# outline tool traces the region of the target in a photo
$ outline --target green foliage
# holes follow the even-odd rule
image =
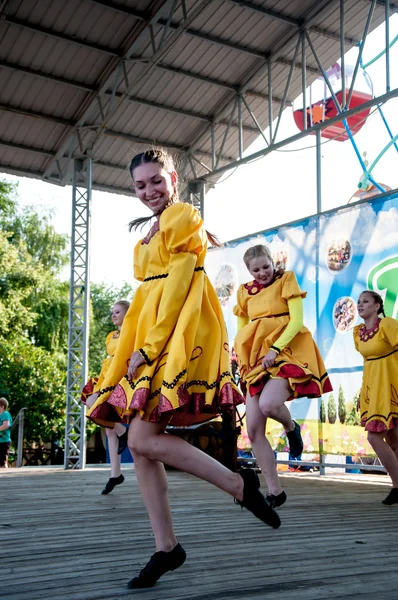
[[[357,404],[359,397],[359,390],[355,395],[353,399],[353,402],[352,407],[348,415],[346,420],[346,424],[349,425],[359,426],[361,425],[360,420],[360,411],[357,410]]]
[[[22,407],[26,407],[24,436],[27,442],[44,442],[62,439],[64,434],[65,420],[66,359],[64,355],[51,353],[34,345],[31,341],[22,336],[13,336],[9,339],[0,338],[0,396],[6,397],[10,403],[9,409],[14,418]]]
[[[338,416],[341,423],[344,424],[346,419],[346,410],[344,394],[343,389],[341,383],[339,387],[338,404]]]
[[[100,373],[102,362],[106,356],[105,341],[106,337],[114,328],[111,318],[111,310],[116,301],[121,300],[131,300],[135,288],[126,282],[120,289],[103,284],[91,284],[90,295],[90,301],[91,305],[90,314],[89,364],[89,368],[90,376],[96,376]]]
[[[333,393],[330,393],[328,401],[328,419],[329,423],[334,424],[336,420],[337,415],[336,410],[336,404]]]
[[[324,401],[323,397],[321,397],[320,408],[320,413],[319,418],[322,423],[325,423],[326,421],[326,414]]]
[[[39,214],[34,208],[19,210],[16,198],[17,186],[0,181],[0,394],[9,399],[11,412],[15,417],[21,407],[26,406],[25,423],[25,439],[29,442],[44,442],[63,437],[65,413],[65,405],[68,284],[59,280],[59,270],[68,261],[67,237],[57,234],[50,222],[50,215]]]

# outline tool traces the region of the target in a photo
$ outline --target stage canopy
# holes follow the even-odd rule
[[[0,171],[35,178],[62,185],[71,184],[73,175],[73,158],[88,157],[93,159],[92,181],[94,189],[132,194],[126,166],[132,154],[152,144],[160,144],[178,154],[182,178],[186,181],[198,180],[238,159],[274,118],[300,94],[302,87],[321,75],[319,60],[327,69],[347,50],[362,39],[369,19],[369,31],[383,22],[387,14],[398,11],[397,5],[383,1],[357,0],[334,1],[326,0],[251,0],[0,0]]]

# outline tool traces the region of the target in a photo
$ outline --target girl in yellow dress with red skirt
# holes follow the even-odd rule
[[[293,420],[285,402],[300,397],[316,398],[332,389],[322,358],[309,330],[303,324],[303,299],[307,295],[299,287],[294,272],[275,268],[269,248],[260,244],[247,249],[243,259],[254,280],[240,286],[237,293],[237,304],[233,310],[238,319],[238,331],[234,345],[238,358],[240,374],[246,391],[246,423],[253,450],[268,487],[267,498],[273,507],[280,507],[287,499],[277,474],[273,450],[265,434],[266,420],[270,417],[283,425],[286,431],[292,457],[299,457],[303,450],[300,426]]]
[[[254,471],[234,473],[181,438],[165,433],[166,425],[188,425],[208,420],[224,411],[231,411],[243,400],[231,377],[226,329],[219,301],[204,269],[204,263],[208,239],[214,242],[214,237],[205,230],[199,213],[192,205],[178,202],[177,189],[178,178],[171,158],[162,149],[153,149],[133,157],[130,167],[134,188],[140,201],[151,210],[156,219],[150,231],[135,247],[134,258],[135,277],[142,282],[135,294],[124,322],[115,356],[99,392],[91,397],[88,417],[105,427],[120,422],[130,422],[128,445],[133,454],[137,479],[150,519],[155,539],[156,551],[141,572],[128,583],[129,588],[152,587],[165,572],[176,569],[184,563],[186,555],[174,533],[167,489],[167,477],[163,463],[192,474],[224,490],[266,524],[276,528],[280,525],[279,517],[260,492],[258,477]],[[130,228],[143,224],[143,218],[130,223]]]
[[[353,332],[355,348],[360,352],[364,359],[363,377],[358,404],[360,410],[361,422],[367,432],[368,440],[390,477],[393,485],[388,496],[381,502],[386,505],[398,504],[398,320],[385,316],[382,297],[374,291],[366,290],[360,294],[358,301],[358,312],[364,323],[355,327]]]
[[[129,307],[129,301],[121,300],[115,303],[112,308],[111,317],[113,323],[118,329],[109,333],[106,338],[106,344],[107,358],[102,362],[101,371],[98,378],[91,378],[82,391],[82,401],[86,405],[88,396],[101,390],[103,382],[115,354],[120,335],[120,330],[126,313]],[[105,429],[108,442],[108,446],[111,469],[111,476],[105,486],[101,493],[104,495],[111,493],[116,486],[124,483],[124,477],[121,471],[121,454],[127,446],[127,429],[120,423],[114,427]]]

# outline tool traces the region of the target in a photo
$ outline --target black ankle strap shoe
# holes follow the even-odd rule
[[[105,488],[102,490],[101,494],[104,495],[111,493],[115,486],[122,484],[124,481],[124,476],[121,474],[119,477],[115,478],[110,478],[106,484]]]
[[[127,587],[130,589],[153,587],[161,576],[167,572],[175,570],[185,562],[186,558],[186,554],[179,542],[172,551],[168,552],[160,551],[153,554],[146,566],[141,570],[140,574],[128,582]]]
[[[256,472],[250,469],[241,469],[239,472],[244,482],[243,497],[242,501],[236,500],[239,505],[247,509],[255,515],[259,519],[268,525],[275,529],[280,527],[281,523],[279,516],[259,490],[260,483]]]

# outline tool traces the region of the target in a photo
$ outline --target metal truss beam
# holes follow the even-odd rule
[[[38,71],[13,63],[11,63],[0,59],[0,67],[26,74],[30,76],[72,87],[82,91],[93,93],[95,94],[99,89],[95,86],[91,85]],[[220,80],[163,64],[164,63],[157,63],[156,68],[171,72],[182,76],[187,77],[206,83],[236,92],[239,90],[239,86]],[[268,95],[254,90],[246,90],[246,95],[252,96],[258,98],[268,101]],[[107,89],[103,94],[107,96],[112,95],[117,98],[124,96],[119,92],[114,93]],[[138,97],[133,96],[125,98],[134,102],[138,101]],[[273,103],[280,103],[281,99],[273,96]],[[318,68],[316,73],[320,74]]]
[[[135,28],[131,35],[131,40],[129,44],[124,44],[125,49],[119,61],[109,66],[109,75],[105,78],[100,90],[87,99],[78,116],[75,129],[69,132],[60,141],[56,159],[60,158],[71,149],[76,142],[77,134],[76,128],[85,124],[92,114],[93,110],[97,110],[101,97],[108,89],[112,85],[115,93],[121,79],[124,78],[126,90],[120,97],[113,96],[106,108],[106,114],[101,115],[101,121],[97,126],[90,139],[85,141],[86,146],[83,150],[90,150],[103,133],[110,118],[120,106],[123,100],[138,90],[156,66],[178,42],[193,20],[197,18],[213,0],[200,0],[185,16],[178,29],[172,32],[167,37],[163,36],[158,47],[153,46],[153,54],[140,75],[133,82],[129,81],[124,62],[132,57],[141,34],[146,29],[151,30],[151,26],[156,23],[160,16],[161,10],[164,6],[164,2],[155,3],[151,20],[140,23],[141,28]],[[45,171],[45,177],[49,174],[53,167],[54,160],[50,160]],[[172,18],[177,3],[175,1],[171,7],[170,18]]]
[[[105,130],[103,135],[115,137],[119,137],[128,141],[145,145],[152,145],[155,143],[165,148],[183,153],[187,152],[188,148],[183,146],[165,141],[160,140],[141,137],[114,131],[110,130]],[[197,154],[208,157],[212,157],[211,153],[204,150],[199,149],[195,151]],[[222,155],[220,159],[224,162],[230,160],[235,158],[227,155]]]
[[[192,119],[210,123],[213,121],[212,116],[201,113],[176,108],[172,106],[145,100],[140,98],[130,97],[128,101],[143,105],[188,117]],[[41,119],[68,127],[73,127],[74,125],[73,121],[56,117],[42,113],[38,113],[26,109],[18,108],[8,105],[0,104],[0,110],[24,116],[28,116]],[[243,125],[243,130],[251,134],[256,134],[259,132],[255,128],[247,125]],[[239,128],[239,123],[233,123],[231,127]],[[227,122],[220,122],[219,125],[227,125]]]
[[[263,8],[250,2],[243,0],[228,0],[231,2],[240,6],[257,11],[273,19],[284,22],[299,29],[301,25],[300,21],[278,12],[269,9]],[[117,12],[124,14],[128,14],[142,20],[145,19],[145,13],[140,12],[123,5],[123,6],[110,1],[108,2],[104,0],[89,0],[92,2],[106,7]],[[311,27],[311,31],[320,35],[333,39],[339,39],[339,34],[322,28],[315,27]],[[185,34],[199,37],[203,36],[200,32],[190,29]],[[357,45],[358,41],[351,38],[346,38],[346,43],[350,45]],[[164,25],[166,20],[160,18],[157,23]],[[221,40],[214,43],[229,43],[225,40]],[[171,27],[176,27],[172,22]],[[382,0],[380,0],[380,4],[382,4]]]
[[[342,113],[325,121],[312,126],[297,134],[284,139],[252,154],[245,157],[241,160],[236,160],[217,169],[206,175],[200,177],[200,180],[209,180],[216,179],[226,172],[241,165],[261,158],[272,152],[297,141],[311,134],[316,134],[316,132],[340,122],[344,119],[348,119],[358,113],[379,105],[383,104],[393,98],[398,98],[398,88],[357,106],[353,109],[342,111]]]
[[[65,469],[74,468],[84,469],[86,460],[85,429],[85,409],[80,400],[81,390],[87,379],[88,335],[89,320],[88,316],[90,295],[89,288],[90,213],[91,209],[92,179],[92,160],[87,158],[83,160],[74,159],[72,202],[71,270],[70,287],[68,357],[66,414],[65,443],[65,454],[64,465]]]
[[[43,173],[39,171],[31,169],[24,168],[20,168],[2,163],[1,167],[1,171],[7,174],[43,180]],[[100,183],[94,184],[93,182],[92,189],[109,193],[113,193],[132,197],[136,197],[135,193],[132,188],[130,189],[117,186],[113,186],[98,184]],[[60,186],[63,185],[59,180],[50,179],[44,183],[46,183]]]
[[[285,35],[281,37],[280,41],[267,61],[261,59],[254,64],[246,74],[239,88],[239,94],[245,94],[248,88],[253,85],[258,78],[265,66],[268,70],[268,76],[270,73],[270,68],[282,51],[286,51],[295,41],[296,45],[296,53],[293,61],[290,61],[290,74],[287,82],[286,89],[290,86],[290,81],[293,67],[298,66],[297,59],[297,43],[301,36],[301,31],[294,31],[293,33],[289,30]],[[325,8],[330,3],[329,0],[319,0],[316,6],[311,7],[301,20],[303,29],[310,27],[313,20],[318,17]],[[214,123],[221,119],[225,118],[226,114],[230,113],[235,105],[235,96],[227,94],[223,98],[219,103],[219,107],[214,119]],[[202,143],[203,139],[209,136],[209,126],[199,127],[197,133],[193,136],[193,140],[189,148],[189,152],[193,154],[198,146]],[[287,100],[287,94],[285,93],[282,102]],[[274,100],[271,95],[269,102],[271,105]],[[273,88],[268,80],[269,90]],[[273,113],[271,109],[270,116]]]
[[[22,150],[25,152],[30,152],[42,155],[42,156],[53,157],[56,155],[56,152],[44,149],[17,143],[5,141],[0,139],[0,145],[3,146],[18,150]],[[96,166],[103,167],[111,169],[121,170],[127,172],[127,166],[98,160],[93,160],[93,164]]]
[[[259,13],[269,17],[272,19],[281,21],[297,29],[301,30],[302,26],[302,21],[293,18],[278,12],[260,6],[246,0],[227,0],[230,2],[237,5]],[[328,30],[315,26],[310,26],[308,30],[324,37],[336,40],[340,39],[339,33]],[[356,40],[352,38],[344,38],[346,44],[350,46],[357,46],[360,40]]]
[[[111,57],[118,58],[122,56],[121,52],[112,48],[62,33],[32,23],[26,20],[18,19],[10,15],[4,14],[4,21],[10,25],[19,27],[76,45],[105,54]],[[261,51],[241,45],[219,37],[203,33],[200,31],[189,28],[185,30],[185,34],[220,46],[229,48],[256,58],[268,59],[270,55],[269,51]],[[170,30],[179,30],[180,24],[171,22],[169,25],[165,19],[159,19],[156,24],[164,29],[167,25]],[[274,61],[283,65],[290,66],[291,61],[278,56]],[[348,38],[346,41],[348,45],[354,45],[358,43]],[[316,67],[308,67],[308,70],[318,74]],[[338,34],[331,34],[327,36],[335,39],[339,39]],[[296,67],[301,68],[300,62]],[[321,32],[317,30],[318,35]]]
[[[167,65],[163,63],[158,63],[157,67],[160,69],[191,78],[216,86],[232,91],[236,93],[239,91],[239,85],[233,84],[220,80],[188,71],[183,69]],[[251,89],[248,89],[245,94],[255,97],[268,101],[268,95]],[[272,98],[276,103],[280,103],[282,101],[278,98]],[[319,69],[315,73],[320,74]]]
[[[393,2],[388,2],[385,0],[377,0],[376,3],[378,5],[384,8],[388,5],[390,15],[396,13],[398,13],[398,4],[392,3]],[[373,0],[366,0],[364,1],[370,2]]]

